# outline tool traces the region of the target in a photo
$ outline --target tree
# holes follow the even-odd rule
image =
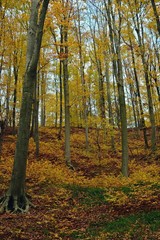
[[[1,159],[2,148],[3,136],[6,125],[6,120],[2,120],[1,115],[0,117],[0,161]]]
[[[103,52],[106,50],[103,45],[102,39],[102,35],[98,18],[93,15],[94,23],[90,18],[90,29],[92,38],[93,46],[93,50],[94,60],[95,67],[97,71],[98,83],[97,82],[98,88],[98,99],[98,108],[102,127],[105,133],[106,114],[105,112],[106,108],[105,103],[104,86],[104,82],[103,67],[104,56]],[[96,8],[96,14],[98,17],[98,12]],[[100,37],[101,41],[99,41],[99,39]]]
[[[146,128],[145,124],[144,113],[142,104],[142,100],[140,90],[138,76],[136,67],[136,63],[135,58],[134,49],[131,37],[129,34],[129,43],[131,54],[133,68],[133,72],[134,74],[133,78],[135,82],[136,90],[136,94],[138,98],[139,105],[140,111],[140,126],[143,130],[143,134],[144,138],[145,148],[148,148],[149,147],[147,137]],[[129,22],[128,24],[128,32],[129,30]]]
[[[86,91],[86,87],[85,70],[85,63],[83,54],[82,39],[81,15],[80,7],[78,1],[79,0],[76,0],[77,8],[77,21],[74,22],[77,22],[76,31],[76,35],[78,44],[79,62],[80,66],[79,69],[81,81],[83,93],[82,99],[83,105],[83,115],[85,131],[85,142],[86,150],[88,150],[89,145],[89,141],[88,130],[89,132],[88,125],[88,111],[87,104]],[[76,23],[75,24],[76,26]]]
[[[25,182],[27,161],[28,149],[29,141],[30,127],[32,107],[33,96],[36,79],[37,67],[39,58],[42,39],[43,33],[43,28],[46,14],[49,2],[49,0],[40,1],[38,0],[32,0],[30,17],[29,24],[28,37],[27,48],[26,65],[26,69],[24,79],[23,89],[22,102],[20,113],[19,129],[17,141],[13,168],[12,172],[11,181],[8,190],[5,195],[5,196],[1,198],[1,205],[0,212],[3,213],[4,211],[23,212],[27,212],[29,208],[30,204],[25,192]]]
[[[122,166],[121,170],[123,175],[127,177],[128,175],[128,147],[127,128],[127,124],[126,107],[125,98],[124,85],[123,72],[121,51],[122,53],[121,46],[121,38],[122,20],[122,16],[120,10],[121,5],[121,1],[117,2],[118,6],[118,15],[119,19],[118,24],[118,29],[117,29],[115,21],[115,13],[113,13],[112,5],[112,1],[108,0],[108,5],[107,7],[106,1],[104,1],[108,19],[109,28],[109,32],[111,44],[111,49],[113,56],[116,56],[116,59],[113,58],[113,70],[116,80],[117,84],[119,101],[120,111],[121,131],[122,151]]]
[[[70,15],[70,10],[68,13],[64,14],[64,22],[68,23],[67,24],[63,26],[63,30],[64,46],[64,51],[63,70],[63,77],[64,95],[64,99],[65,117],[65,160],[68,167],[73,168],[72,163],[71,165],[70,147],[70,112],[69,93],[69,81],[68,62],[68,56],[69,52],[68,47],[68,26]],[[68,0],[65,1],[67,2],[63,2],[65,8],[67,8],[69,3]]]
[[[56,35],[54,29],[55,28],[50,28],[51,32],[53,36],[56,48],[57,55],[59,56],[59,67],[58,71],[59,79],[59,83],[60,99],[60,105],[59,110],[60,114],[59,125],[59,131],[58,138],[61,139],[62,135],[62,129],[63,113],[63,91],[62,91],[63,89],[62,84],[63,76],[62,71],[63,73],[63,57],[64,53],[63,40],[63,27],[62,23],[59,27],[60,35],[60,46],[58,47]]]
[[[149,114],[151,126],[151,146],[153,153],[156,149],[156,132],[155,119],[154,112],[153,101],[151,91],[151,84],[149,75],[148,58],[146,52],[146,48],[144,38],[144,24],[142,18],[139,18],[139,16],[143,10],[143,6],[140,1],[137,6],[137,1],[135,0],[135,9],[136,11],[134,16],[133,14],[133,21],[135,28],[136,34],[137,32],[137,37],[138,41],[140,54],[142,62],[144,74],[146,85],[148,102]]]
[[[160,21],[159,16],[157,11],[156,4],[154,0],[151,0],[151,2],[154,13],[156,20],[157,26],[157,30],[160,36]]]

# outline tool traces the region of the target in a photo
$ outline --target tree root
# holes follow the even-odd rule
[[[33,203],[32,205],[31,203],[25,195],[23,196],[18,197],[20,196],[18,196],[6,195],[0,199],[0,214],[3,214],[4,212],[11,213],[9,212],[16,213],[27,213],[29,210],[30,206],[34,207]]]
[[[67,167],[70,169],[75,171],[75,167],[70,163],[67,163]]]

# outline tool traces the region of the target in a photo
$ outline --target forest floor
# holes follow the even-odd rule
[[[157,141],[158,148],[155,154],[151,154],[149,150],[144,149],[143,143],[142,132],[139,137],[134,130],[129,130],[129,178],[123,177],[120,172],[121,166],[121,157],[120,134],[115,131],[115,138],[116,152],[112,151],[110,145],[110,137],[108,134],[105,140],[101,132],[98,133],[95,128],[89,131],[89,148],[86,152],[84,129],[72,128],[71,139],[71,157],[75,170],[71,170],[66,167],[64,159],[64,135],[61,140],[58,140],[58,131],[54,128],[40,128],[40,153],[37,159],[35,155],[35,145],[32,138],[30,139],[26,185],[26,190],[30,197],[34,207],[31,207],[29,212],[25,214],[15,214],[7,213],[0,215],[0,239],[3,240],[11,239],[16,240],[42,240],[57,239],[72,240],[76,239],[97,240],[160,240],[160,137]],[[0,197],[4,194],[9,184],[14,155],[16,137],[6,134],[3,139],[2,152],[0,162]]]

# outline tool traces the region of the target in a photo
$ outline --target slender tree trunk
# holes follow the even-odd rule
[[[120,109],[121,125],[121,129],[122,147],[122,174],[127,177],[128,175],[128,145],[127,134],[128,136],[127,129],[127,124],[126,107],[125,100],[124,87],[123,82],[122,65],[120,56],[120,52],[117,54],[119,55],[118,60],[118,76],[119,76],[117,84],[118,88],[119,98]]]
[[[64,50],[64,45],[63,47],[64,40],[63,31],[64,27],[61,23],[60,28],[60,49],[59,49],[57,44],[56,45],[56,51],[58,55],[60,60],[59,63],[59,79],[60,85],[59,83],[60,93],[60,105],[59,112],[60,110],[60,115],[59,122],[60,120],[59,127],[58,139],[61,139],[62,135],[62,130],[63,114],[63,66]],[[54,29],[50,28],[52,34],[54,39],[55,43],[57,43],[57,39],[56,36]]]
[[[151,148],[153,152],[156,150],[156,132],[155,119],[154,114],[153,103],[152,99],[150,83],[148,71],[148,64],[145,58],[145,51],[143,35],[143,26],[141,22],[139,24],[139,21],[138,14],[136,14],[137,27],[136,30],[138,38],[139,47],[140,47],[141,56],[143,67],[146,84],[147,93],[148,103],[149,112],[151,127]]]
[[[133,113],[134,119],[134,124],[136,129],[138,129],[138,124],[136,112],[136,103],[134,99],[135,98],[133,88],[134,87],[130,84],[129,86],[131,99]]]
[[[120,110],[121,133],[122,151],[122,166],[121,170],[123,175],[127,177],[128,175],[128,157],[129,159],[128,152],[128,141],[127,124],[126,107],[124,90],[123,75],[122,69],[121,50],[120,44],[121,34],[121,25],[122,17],[120,11],[118,11],[119,19],[119,23],[118,32],[115,25],[115,17],[112,8],[112,1],[108,0],[108,7],[107,5],[105,1],[104,1],[108,19],[109,29],[109,34],[111,42],[111,50],[114,57],[115,55],[117,59],[116,62],[113,58],[113,69],[117,84],[118,89],[118,93]],[[117,2],[120,6],[121,2],[121,1]]]
[[[92,33],[93,41],[94,53],[96,62],[96,66],[98,74],[98,78],[99,94],[99,104],[100,116],[102,124],[102,127],[105,133],[105,106],[104,89],[104,80],[102,72],[102,66],[101,66],[102,64],[100,60],[97,55],[97,49],[95,39],[95,33]]]
[[[148,72],[148,68],[147,63],[144,62],[144,58],[143,60],[144,70],[146,83],[147,93],[148,100],[149,112],[150,119],[151,125],[151,148],[153,152],[156,150],[156,132],[155,119],[153,105],[151,90],[150,82]]]
[[[3,141],[3,137],[5,129],[5,120],[2,120],[1,115],[0,117],[0,159],[1,161],[2,149]]]
[[[113,83],[114,95],[114,99],[116,111],[116,121],[118,128],[120,128],[119,124],[120,120],[120,112],[119,107],[117,103],[116,88],[115,79],[117,83],[118,75],[118,68],[116,58],[113,56],[116,56],[115,48],[114,45],[115,45],[114,40],[115,42],[113,31],[112,24],[111,13],[111,9],[110,9],[112,4],[109,0],[108,5],[108,7],[106,1],[104,0],[105,7],[107,15],[107,20],[109,28],[109,36],[111,43],[111,47],[110,45],[111,50],[110,50],[112,55],[113,55],[112,61],[113,73]]]
[[[159,15],[157,11],[156,5],[154,0],[151,0],[151,2],[154,13],[156,20],[157,26],[157,30],[160,36],[160,22]],[[158,2],[157,1],[157,3],[158,3]]]
[[[145,148],[149,148],[147,136],[146,129],[145,121],[144,117],[144,113],[142,103],[141,95],[140,90],[138,77],[136,68],[136,64],[135,59],[133,45],[130,37],[130,47],[132,59],[133,66],[134,76],[136,88],[136,93],[138,98],[140,111],[140,127],[141,127],[143,131],[143,135],[144,139]]]
[[[61,139],[62,135],[62,130],[63,114],[63,83],[62,79],[63,69],[63,60],[61,59],[61,55],[62,55],[64,50],[63,49],[63,45],[62,47],[63,41],[63,27],[61,24],[60,31],[61,40],[60,53],[59,73],[60,87],[60,118],[59,131],[58,138]]]
[[[35,83],[33,97],[34,104],[33,102],[32,118],[32,125],[31,132],[30,136],[32,136],[36,145],[36,157],[40,156],[39,155],[39,123],[38,119],[39,111],[39,74],[37,74],[38,76],[37,80]]]
[[[64,92],[64,99],[65,117],[65,159],[67,166],[71,167],[72,168],[71,160],[70,149],[70,111],[69,94],[69,86],[68,65],[68,28],[65,26],[63,30],[64,38],[64,45],[65,43],[64,52],[65,58],[63,61],[63,74]]]
[[[62,84],[63,86],[62,82],[62,78],[63,66],[63,62],[64,61],[60,60],[59,72],[60,86],[60,118],[59,131],[58,138],[61,139],[62,135],[62,129],[63,115],[63,92],[62,94],[63,90],[62,92],[63,89]]]
[[[55,106],[56,104],[55,115],[55,125],[54,123],[55,127],[56,128],[57,128],[58,122],[58,92],[56,79],[55,80],[56,95],[56,102]]]
[[[10,119],[8,118],[10,118],[9,114],[10,110],[10,106],[9,102],[10,96],[10,92],[11,78],[11,56],[9,60],[10,61],[9,66],[8,73],[7,84],[7,88],[6,92],[7,90],[6,95],[6,118],[5,116],[6,120],[6,124],[8,125]]]
[[[13,120],[12,118],[13,124],[13,133],[15,136],[16,130],[16,109],[17,95],[17,90],[18,76],[18,69],[14,64],[14,86],[13,101],[13,111],[12,116]]]
[[[41,93],[41,126],[43,126],[44,128],[46,119],[45,106],[45,97],[46,89],[45,76],[44,72],[42,72],[41,77],[41,83],[40,87]]]
[[[4,27],[5,11],[3,12],[2,4],[2,0],[0,2],[0,34],[1,32],[0,37],[0,47],[2,43],[2,33],[5,34]],[[4,59],[4,55],[5,49],[4,49],[2,50],[1,51],[0,67],[0,83],[3,81],[1,81],[2,79],[2,70]],[[2,92],[1,87],[0,85],[0,119],[1,121],[2,113],[2,100],[1,98],[2,94],[1,96]]]
[[[156,71],[156,67],[154,65],[154,69],[155,75],[154,74],[153,79],[155,83],[155,85],[157,92],[159,103],[160,101],[160,88],[158,80]]]
[[[39,111],[39,102],[38,97],[35,101],[35,125],[34,136],[34,140],[36,144],[36,157],[40,156],[39,155],[39,150],[40,149],[39,142],[39,123],[38,119],[39,113],[38,115]]]
[[[109,122],[111,130],[111,145],[112,151],[115,151],[115,144],[113,132],[113,128],[114,124],[113,115],[112,107],[111,98],[110,83],[109,78],[109,67],[106,59],[106,72],[105,76],[106,75],[107,91],[108,108],[109,118]]]
[[[135,99],[136,97],[134,91],[134,85],[133,83],[129,83],[128,86],[129,84],[129,91],[128,95],[130,95],[131,99],[132,108],[134,120],[134,125],[137,131],[138,127],[138,124],[136,112],[136,103]],[[127,66],[127,63],[124,61],[123,61],[125,69],[125,73],[126,75],[129,79],[133,79],[133,78],[132,74]],[[127,85],[127,83],[125,84]],[[126,87],[127,90],[127,86]],[[129,100],[128,101],[129,103]]]
[[[78,0],[76,1],[77,5],[78,17],[77,36],[77,40],[79,44],[79,50],[80,68],[80,73],[82,86],[83,94],[82,98],[83,104],[83,115],[85,131],[85,140],[86,150],[88,150],[89,145],[89,141],[88,130],[89,132],[88,125],[88,112],[87,105],[86,90],[86,86],[85,75],[84,68],[85,66],[83,57],[82,46],[82,40],[81,25],[80,12]]]
[[[2,79],[2,73],[3,59],[3,53],[1,57],[0,68],[0,83]],[[2,101],[1,97],[0,98],[0,119],[2,116]],[[1,86],[0,89],[0,97],[1,95],[2,93]],[[1,42],[0,41],[0,43],[1,43]]]

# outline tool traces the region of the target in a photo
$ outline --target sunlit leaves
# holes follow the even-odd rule
[[[126,227],[123,223],[127,221],[132,222],[133,218],[141,224],[143,218],[143,229],[148,228],[145,236],[156,236],[156,230],[153,232],[149,230],[148,221],[154,218],[154,228],[157,229],[158,224],[156,220],[158,215],[159,203],[160,175],[159,168],[159,164],[156,159],[156,155],[152,156],[149,151],[143,149],[142,136],[138,139],[135,138],[135,132],[130,132],[130,145],[132,153],[135,157],[130,162],[129,168],[130,174],[129,178],[125,178],[119,174],[121,165],[120,160],[120,154],[119,133],[115,130],[117,154],[110,151],[107,138],[105,145],[101,137],[100,139],[102,159],[100,161],[97,156],[96,133],[96,128],[90,129],[90,151],[87,153],[84,147],[84,128],[72,128],[71,142],[72,144],[72,155],[73,161],[76,171],[71,170],[66,167],[64,160],[64,140],[57,140],[57,129],[53,128],[40,128],[40,154],[38,159],[35,158],[35,144],[32,138],[30,140],[28,161],[26,187],[32,202],[36,207],[31,209],[30,213],[23,215],[7,214],[1,215],[0,236],[4,237],[8,234],[13,237],[23,238],[44,239],[48,236],[48,239],[62,239],[66,236],[81,236],[83,240],[88,237],[93,238],[92,233],[86,233],[93,225],[101,239],[106,239],[106,236],[115,237],[121,236],[119,228],[115,230],[115,226],[123,226],[123,236],[130,237],[130,232],[133,227]],[[0,163],[0,184],[1,194],[5,191],[8,180],[11,173],[16,138],[12,136],[8,135],[4,138],[2,155]],[[135,214],[139,214],[143,211],[153,216],[148,216],[139,219]],[[102,226],[102,220],[107,229],[105,235],[99,226]],[[112,225],[112,232],[108,231]],[[137,230],[135,230],[134,236],[136,236]],[[152,213],[154,209],[158,212]],[[99,135],[102,137],[102,130]],[[160,153],[156,152],[158,157]]]

